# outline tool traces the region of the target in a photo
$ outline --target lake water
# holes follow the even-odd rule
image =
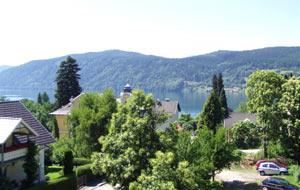
[[[204,103],[209,94],[209,91],[202,90],[204,91],[194,92],[191,91],[187,92],[161,91],[146,91],[153,94],[157,99],[163,100],[168,97],[170,100],[178,100],[180,104],[182,112],[180,113],[189,113],[193,116],[197,115],[202,109]],[[38,89],[32,90],[16,90],[0,89],[0,96],[4,96],[11,100],[19,100],[25,98],[33,100],[37,100],[37,94],[40,92],[46,91],[50,97],[53,102],[54,98],[54,90],[36,90]],[[246,100],[246,97],[244,91],[235,92],[227,91],[226,94],[229,107],[235,110],[241,102]]]

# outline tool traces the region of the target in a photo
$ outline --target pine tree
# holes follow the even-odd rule
[[[218,78],[216,74],[214,74],[212,80],[213,91],[217,94],[218,94]]]
[[[223,88],[224,90],[223,78],[221,73],[219,73],[217,79],[217,94],[220,98],[221,94]]]
[[[216,91],[212,91],[210,95],[204,105],[203,110],[200,116],[199,125],[200,127],[205,126],[212,130],[215,133],[219,124],[221,124],[223,120],[223,113],[219,98],[215,92]]]
[[[42,102],[45,103],[49,103],[50,101],[48,94],[45,92],[41,95]]]
[[[220,102],[223,110],[224,118],[227,118],[229,116],[229,112],[227,102],[226,94],[224,88],[221,90],[220,98],[219,96],[220,100]]]
[[[38,104],[42,104],[42,97],[41,93],[38,93],[37,102]]]
[[[76,60],[69,56],[68,56],[65,61],[62,61],[60,65],[58,72],[57,70],[57,75],[56,79],[57,87],[55,96],[56,98],[56,107],[60,107],[67,104],[69,102],[70,98],[78,96],[81,92],[82,90],[79,84],[80,75],[78,73],[80,70],[77,63],[76,64]]]

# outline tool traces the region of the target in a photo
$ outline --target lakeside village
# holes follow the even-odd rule
[[[212,89],[201,112],[194,118],[187,114],[181,114],[180,102],[168,99],[158,100],[150,94],[145,93],[126,84],[117,99],[111,89],[95,93],[83,93],[79,84],[78,63],[71,57],[67,57],[61,64],[57,73],[55,103],[50,103],[47,93],[39,93],[36,101],[27,100],[15,101],[0,101],[0,190],[27,189],[31,190],[66,189],[88,189],[89,185],[98,182],[94,189],[129,189],[133,190],[152,189],[170,190],[175,189],[200,190],[219,189],[261,189],[270,185],[261,179],[245,183],[239,183],[237,188],[220,177],[223,171],[246,169],[244,174],[251,173],[258,176],[267,176],[272,169],[264,170],[268,165],[275,168],[273,174],[281,174],[277,180],[284,180],[297,190],[300,179],[300,136],[300,79],[291,75],[285,76],[275,72],[262,70],[252,73],[247,80],[246,88],[247,102],[243,102],[236,111],[227,107],[226,93],[221,74],[212,76]]]

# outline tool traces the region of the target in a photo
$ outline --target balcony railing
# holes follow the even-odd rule
[[[28,148],[27,149],[27,144],[18,144],[20,145],[16,145],[9,147],[5,148],[4,151],[4,160],[2,161],[7,161],[19,158],[25,156],[27,152]]]

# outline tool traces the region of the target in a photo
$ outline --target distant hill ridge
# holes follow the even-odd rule
[[[148,89],[180,90],[188,88],[197,88],[201,86],[209,86],[211,83],[212,74],[222,72],[226,87],[233,87],[245,85],[245,79],[254,71],[258,69],[273,69],[282,72],[300,74],[300,47],[271,47],[267,48],[243,51],[218,51],[207,54],[183,58],[167,58],[151,55],[146,55],[134,52],[129,52],[118,50],[111,50],[70,55],[76,59],[81,69],[81,79],[80,84],[86,90],[101,90],[108,87],[116,89],[123,87],[125,83],[130,82],[134,87]],[[66,56],[43,60],[35,60],[22,65],[10,68],[0,72],[0,88],[5,89],[55,89],[55,82],[56,72],[60,63]]]

